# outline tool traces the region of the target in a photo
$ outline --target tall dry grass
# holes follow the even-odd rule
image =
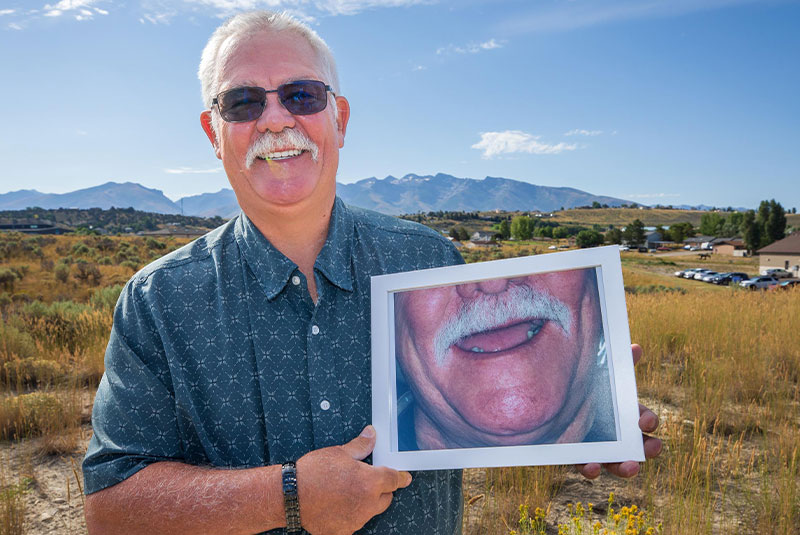
[[[645,357],[637,368],[638,393],[661,414],[662,422],[658,434],[666,445],[661,457],[647,462],[636,480],[615,482],[618,488],[636,497],[663,525],[664,534],[735,534],[742,533],[797,534],[800,523],[800,290],[756,292],[725,288],[708,291],[671,291],[669,279],[644,272],[626,270],[625,286],[660,287],[662,291],[627,293],[631,338],[645,347]],[[493,499],[467,508],[472,518],[468,533],[509,533],[509,521],[517,517],[520,503],[548,510],[559,491],[550,468],[513,468],[487,471],[485,489]]]

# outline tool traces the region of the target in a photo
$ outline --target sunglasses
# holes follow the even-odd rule
[[[276,93],[281,104],[293,115],[308,115],[317,113],[325,109],[327,105],[327,91],[335,96],[331,87],[323,82],[314,80],[298,80],[283,84],[271,91],[260,87],[238,87],[223,92],[213,99],[212,104],[217,106],[221,116],[226,122],[245,122],[254,120],[259,118],[265,109],[268,93]]]

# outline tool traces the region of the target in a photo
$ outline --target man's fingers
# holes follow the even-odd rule
[[[639,463],[635,461],[628,461],[620,463],[609,463],[604,465],[608,472],[622,478],[629,478],[638,474],[640,467]]]
[[[598,463],[590,463],[582,465],[575,465],[581,475],[588,479],[595,479],[600,475],[601,471],[601,465]]]
[[[641,430],[646,433],[651,433],[655,431],[659,424],[658,416],[648,408],[640,403],[639,408],[640,417],[638,421],[638,424]]]
[[[375,445],[376,435],[374,427],[368,424],[364,429],[360,435],[341,447],[355,460],[363,460],[371,453]]]
[[[645,458],[650,459],[659,456],[663,448],[663,444],[661,440],[657,438],[653,437],[644,436],[644,448]]]
[[[641,358],[643,354],[643,351],[640,345],[636,344],[632,344],[631,347],[633,356],[634,366],[638,363]]]
[[[377,481],[379,491],[382,493],[389,492],[393,492],[399,488],[406,488],[411,482],[412,478],[410,473],[405,471],[399,471],[386,467],[373,467],[372,469],[379,473],[381,477]]]

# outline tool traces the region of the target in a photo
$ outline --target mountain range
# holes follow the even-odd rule
[[[460,178],[440,173],[426,176],[410,174],[397,178],[390,175],[383,179],[372,177],[348,184],[337,183],[337,194],[349,204],[393,215],[432,211],[485,211],[498,209],[508,211],[547,211],[591,205],[595,202],[613,207],[630,202],[622,199],[588,193],[574,188],[541,186],[513,179],[487,176],[483,179]],[[18,210],[36,206],[49,209],[64,208],[133,208],[143,211],[211,217],[216,215],[226,218],[234,217],[240,211],[233,190],[225,188],[217,192],[184,197],[176,201],[168,199],[161,190],[149,188],[133,182],[109,183],[62,194],[44,193],[30,189],[0,194],[0,210]]]

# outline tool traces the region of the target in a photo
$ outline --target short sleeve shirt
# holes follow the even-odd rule
[[[350,442],[371,420],[370,276],[461,263],[461,257],[447,239],[421,225],[344,205],[337,197],[334,204],[328,236],[314,266],[318,297],[316,305],[309,296],[305,278],[296,265],[271,245],[244,214],[199,239],[149,265],[131,279],[120,296],[105,359],[106,370],[96,395],[93,413],[94,433],[83,466],[86,493],[93,493],[120,482],[152,463],[168,460],[213,467],[244,468],[278,464],[298,458],[312,450]],[[411,486],[398,490],[388,511],[372,519],[359,534],[444,534],[461,532],[461,471],[444,470],[415,473]]]

